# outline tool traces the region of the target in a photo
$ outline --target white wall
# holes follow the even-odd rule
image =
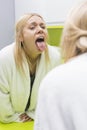
[[[68,12],[72,6],[76,5],[77,4],[82,1],[84,0],[15,0],[15,20],[17,21],[20,16],[25,13],[30,12],[36,12],[42,15],[47,23],[48,24],[60,24],[64,23],[64,21]]]
[[[73,5],[78,4],[78,2],[82,1],[84,0],[0,0],[0,49],[7,45],[12,43],[14,41],[15,21],[17,21],[21,15],[25,14],[23,13],[31,12],[35,12],[41,14],[44,18],[46,20],[47,24],[57,24],[57,25],[61,23],[62,25],[64,21],[69,10]]]
[[[8,44],[12,43],[14,39],[14,27],[15,17],[14,12],[15,14],[14,5],[14,0],[0,0],[0,49],[7,45]]]

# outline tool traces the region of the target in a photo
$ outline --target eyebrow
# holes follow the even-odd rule
[[[28,24],[32,25],[37,25],[37,23],[35,22],[32,22]],[[45,23],[43,22],[41,23],[39,24],[41,25],[45,25]]]

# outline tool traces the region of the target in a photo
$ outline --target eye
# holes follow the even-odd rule
[[[30,30],[34,30],[35,28],[35,26],[30,26],[29,28]]]
[[[45,25],[41,25],[41,27],[42,29],[46,29],[46,26]]]

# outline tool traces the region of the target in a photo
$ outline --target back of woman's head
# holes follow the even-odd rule
[[[73,8],[67,17],[67,19],[65,23],[63,32],[61,42],[61,44],[63,56],[65,60],[66,61],[71,58],[73,57],[81,54],[87,52],[87,1],[86,1]]]

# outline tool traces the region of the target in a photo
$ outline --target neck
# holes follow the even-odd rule
[[[27,59],[30,71],[31,74],[34,74],[36,70],[37,61],[38,61],[40,56],[32,58],[28,56],[27,55]]]
[[[36,63],[39,58],[39,56],[35,57],[29,57],[28,55],[27,59],[32,65]]]

